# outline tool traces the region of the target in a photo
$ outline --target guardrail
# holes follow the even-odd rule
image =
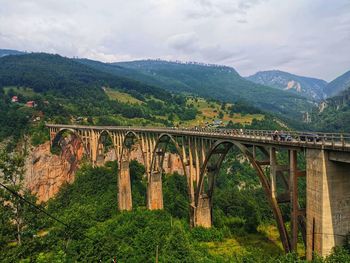
[[[294,131],[290,131],[278,130],[280,131],[264,130],[238,129],[214,128],[206,128],[196,127],[192,128],[162,127],[146,127],[124,126],[93,126],[71,125],[46,124],[47,127],[63,128],[84,129],[113,130],[127,130],[143,132],[142,131],[165,133],[169,132],[173,134],[218,136],[221,135],[238,138],[259,140],[289,144],[308,145],[323,145],[332,148],[350,148],[350,133],[330,133],[314,132]]]

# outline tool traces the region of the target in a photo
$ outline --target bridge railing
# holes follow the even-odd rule
[[[327,147],[338,148],[350,148],[350,133],[331,133],[291,131],[279,130],[280,131],[264,130],[240,129],[212,128],[206,127],[196,127],[190,128],[180,127],[182,128],[174,127],[146,127],[124,126],[91,126],[69,125],[56,125],[49,124],[46,126],[50,127],[84,129],[124,130],[130,130],[142,132],[143,131],[166,133],[169,132],[176,134],[197,135],[206,135],[211,136],[222,135],[230,137],[251,139],[269,141],[282,142],[286,144],[311,145],[326,145]]]
[[[244,137],[252,139],[267,140],[280,141],[294,143],[304,144],[308,145],[313,144],[319,144],[331,146],[336,147],[350,147],[350,133],[331,133],[311,132],[289,131],[279,130],[281,131],[262,130],[240,129],[232,129],[210,128],[172,128],[173,130],[177,130],[190,131],[194,133],[208,134],[216,134],[229,135],[237,137]]]

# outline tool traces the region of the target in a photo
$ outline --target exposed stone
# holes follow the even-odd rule
[[[70,137],[62,143],[62,151],[60,155],[55,155],[50,152],[50,143],[48,142],[41,145],[33,149],[30,153],[26,161],[25,185],[31,192],[37,196],[39,202],[43,202],[54,196],[59,190],[62,185],[66,183],[70,183],[74,181],[75,173],[83,156],[83,148],[79,140],[74,137]]]
[[[48,142],[32,149],[26,161],[25,185],[31,192],[37,196],[39,202],[44,202],[51,198],[59,191],[60,187],[66,183],[72,183],[74,180],[75,174],[83,157],[84,149],[80,141],[75,136],[71,136],[63,140],[60,143],[62,150],[60,155],[55,155],[50,152],[50,143]],[[183,168],[180,159],[178,155],[166,153],[163,166],[165,173],[172,173],[176,172],[183,175]],[[104,162],[116,160],[116,155],[114,150],[109,150],[103,159],[99,161],[98,165],[103,165]],[[131,152],[131,159],[143,163],[142,152],[138,150]]]

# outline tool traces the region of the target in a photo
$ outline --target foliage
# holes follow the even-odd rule
[[[228,198],[225,206],[215,202],[216,210],[227,209],[219,215],[216,211],[213,216],[223,223],[212,229],[197,228],[191,229],[188,224],[187,211],[180,205],[178,209],[174,203],[184,204],[187,197],[186,186],[186,180],[180,175],[165,175],[164,180],[164,203],[171,203],[164,211],[150,211],[143,209],[140,202],[134,211],[121,213],[117,211],[116,180],[117,162],[109,162],[103,167],[94,168],[85,164],[76,175],[74,183],[64,186],[55,198],[50,200],[45,206],[46,211],[65,223],[66,226],[40,215],[44,219],[39,222],[29,213],[39,216],[30,209],[26,210],[24,215],[32,221],[25,221],[27,234],[23,235],[22,244],[11,245],[11,235],[13,228],[9,220],[6,206],[0,206],[2,214],[1,227],[2,236],[0,240],[1,248],[0,258],[1,262],[97,262],[107,262],[115,258],[120,262],[154,262],[158,255],[159,262],[304,262],[294,254],[282,255],[276,258],[257,248],[248,249],[240,253],[223,256],[211,253],[205,244],[209,241],[219,243],[234,232],[236,228],[240,229],[242,236],[247,235],[247,231],[254,231],[255,223],[246,229],[248,213],[244,208],[239,210],[235,198],[242,200],[239,196],[240,189],[235,187],[231,194],[228,189],[233,187],[234,183],[232,179],[239,170],[243,173],[237,177],[244,181],[244,177],[247,171],[247,177],[252,176],[245,165],[234,170],[234,174],[227,175],[219,174],[215,196],[227,193],[235,196]],[[144,192],[144,167],[133,160],[130,165],[130,170],[134,191]],[[344,249],[336,249],[324,262],[346,262],[350,254]],[[260,189],[252,187],[248,192],[243,192],[242,195],[247,195],[247,201],[252,202],[257,199],[261,202],[261,197],[253,195],[249,197],[249,191],[259,193]],[[249,179],[250,184],[254,186],[259,185],[257,181]],[[248,209],[252,215],[252,210],[260,211],[253,205]],[[13,170],[15,163],[11,163],[6,170]],[[319,260],[313,262],[323,262]]]

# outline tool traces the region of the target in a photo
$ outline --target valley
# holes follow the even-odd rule
[[[191,138],[182,151],[189,157],[183,170],[183,164],[174,144],[165,149],[161,178],[164,203],[164,210],[148,211],[149,165],[144,164],[143,154],[152,155],[153,148],[143,152],[132,146],[128,155],[132,201],[132,211],[118,211],[118,201],[121,197],[116,188],[120,180],[120,153],[112,147],[117,137],[97,137],[97,154],[87,143],[88,135],[65,132],[58,141],[57,148],[52,146],[52,135],[45,123],[96,126],[159,127],[177,129],[228,128],[240,131],[247,129],[289,131],[329,130],[336,133],[347,130],[348,91],[323,101],[323,93],[316,93],[327,88],[323,81],[310,78],[317,86],[308,86],[306,93],[291,92],[267,83],[255,84],[241,77],[233,68],[206,64],[147,60],[117,63],[105,63],[82,59],[74,59],[43,53],[20,54],[15,53],[0,58],[0,140],[3,145],[0,161],[0,170],[7,174],[5,180],[57,220],[40,215],[36,210],[1,191],[1,197],[5,204],[14,203],[23,211],[20,215],[12,206],[5,205],[0,208],[3,215],[0,259],[7,263],[19,258],[21,262],[107,261],[115,257],[122,262],[153,262],[157,259],[164,262],[304,262],[306,255],[301,230],[297,237],[297,252],[284,255],[285,245],[281,240],[274,214],[263,187],[249,158],[233,146],[224,160],[213,185],[215,192],[212,201],[212,228],[192,227],[190,203],[194,201],[189,197],[185,173],[191,174],[194,186],[199,181],[200,163],[205,161],[200,154],[196,157],[190,146],[203,147],[203,155],[211,146]],[[286,231],[291,232],[290,203],[282,203],[280,207]],[[280,165],[288,165],[290,152],[278,149],[277,158]],[[249,147],[255,157],[263,158],[267,153],[261,148]],[[345,248],[330,254],[329,259],[348,256]],[[306,156],[300,152],[297,157],[301,170],[306,168]],[[310,112],[313,123],[302,123],[302,113]],[[321,113],[316,106],[316,100],[328,104]],[[304,179],[298,185],[301,191],[306,191]],[[284,189],[283,182],[278,180],[277,186],[280,192]],[[300,195],[300,204],[306,205],[305,194]],[[152,139],[143,145],[159,145]],[[20,218],[19,224],[11,224],[13,218]],[[264,171],[269,177],[270,168],[265,166]],[[6,170],[7,165],[13,166],[15,170]],[[143,134],[143,138],[157,138]]]

